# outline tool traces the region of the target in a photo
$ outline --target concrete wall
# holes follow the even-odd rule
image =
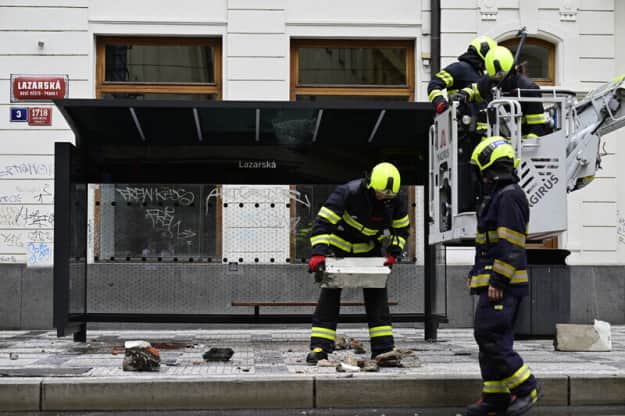
[[[187,264],[163,263],[157,265],[134,263],[90,265],[88,283],[88,311],[94,313],[170,313],[193,314],[253,314],[253,307],[232,307],[231,301],[316,301],[320,290],[302,265],[280,266],[239,266],[238,271],[229,271],[227,265]],[[571,266],[565,271],[562,267],[534,266],[530,271],[532,286],[532,296],[524,301],[518,327],[519,331],[547,331],[553,322],[589,323],[596,318],[615,324],[625,324],[625,274],[621,266]],[[52,270],[48,268],[32,269],[19,265],[3,266],[3,274],[0,280],[0,329],[48,329],[52,327]],[[466,285],[467,266],[448,266],[446,277],[442,272],[437,286],[436,313],[447,314],[449,321],[444,327],[472,327],[475,298],[469,295]],[[423,268],[405,264],[396,267],[389,280],[389,298],[399,303],[391,308],[392,313],[423,313]],[[300,307],[262,307],[261,313],[291,313],[304,314],[312,313],[313,306]],[[345,289],[342,300],[362,301],[362,294],[360,289]],[[364,313],[364,307],[343,307],[343,313]],[[128,327],[133,325],[111,324],[106,327]],[[74,307],[78,311],[78,301]]]

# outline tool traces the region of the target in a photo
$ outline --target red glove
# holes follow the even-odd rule
[[[397,263],[396,257],[395,257],[391,255],[387,255],[386,259],[384,263],[384,266],[388,266],[391,267]]]
[[[325,256],[321,255],[313,255],[309,260],[309,272],[311,273],[319,271],[323,271],[325,267]]]
[[[435,110],[437,114],[439,114],[445,111],[449,106],[448,102],[446,100],[442,99],[435,105]]]

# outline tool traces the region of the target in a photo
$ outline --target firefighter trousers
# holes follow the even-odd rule
[[[388,303],[387,288],[363,288],[364,301],[368,322],[372,356],[392,350],[394,346],[390,313]],[[310,346],[312,350],[318,347],[327,352],[332,352],[335,346],[336,330],[340,309],[341,288],[322,288],[317,306],[313,315]]]
[[[536,386],[536,380],[517,352],[513,350],[514,332],[514,326],[522,297],[515,296],[504,291],[504,298],[499,302],[489,302],[487,291],[479,293],[479,299],[475,314],[474,335],[479,347],[479,361],[483,383],[482,395],[485,401],[497,404],[507,404],[510,399],[510,393],[520,397],[531,393]]]

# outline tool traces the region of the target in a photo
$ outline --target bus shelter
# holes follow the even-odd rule
[[[380,161],[394,162],[402,174],[402,192],[407,192],[412,214],[412,236],[404,260],[395,267],[389,281],[389,297],[393,322],[424,322],[426,339],[435,339],[438,323],[446,321],[446,278],[438,247],[428,246],[428,206],[418,204],[416,186],[423,186],[424,201],[429,201],[427,181],[429,129],[433,116],[430,103],[372,102],[206,102],[69,99],[54,101],[75,133],[75,143],[56,142],[55,153],[54,322],[59,337],[74,333],[74,339],[85,341],[88,322],[207,323],[309,323],[319,290],[307,270],[310,227],[317,211],[334,186],[362,176]],[[344,289],[340,322],[365,322],[361,290]]]

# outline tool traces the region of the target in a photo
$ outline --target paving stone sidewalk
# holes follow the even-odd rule
[[[309,389],[313,398],[309,401],[314,407],[331,404],[334,396],[323,399],[324,388],[341,379],[342,386],[365,386],[376,389],[393,386],[398,401],[419,401],[408,391],[400,398],[401,389],[415,389],[415,383],[428,381],[428,389],[452,391],[462,389],[464,394],[455,401],[460,403],[479,394],[479,378],[478,352],[471,329],[439,329],[437,342],[424,342],[423,329],[394,328],[398,348],[414,351],[414,356],[404,359],[402,368],[381,368],[379,373],[363,373],[353,374],[337,373],[335,368],[310,366],[304,362],[308,350],[309,328],[293,329],[268,326],[257,329],[161,330],[88,330],[87,343],[75,343],[71,337],[57,338],[54,331],[0,331],[0,404],[2,404],[2,387],[20,381],[49,383],[58,387],[61,383],[90,385],[98,381],[105,384],[153,382],[215,381],[258,382],[325,381]],[[545,380],[546,391],[553,391],[553,405],[593,404],[602,405],[625,405],[625,326],[612,326],[613,352],[559,352],[554,350],[552,340],[517,340],[515,346],[540,381]],[[146,340],[161,350],[161,369],[157,372],[123,372],[122,367],[124,340]],[[231,347],[235,355],[227,362],[205,362],[201,355],[212,347]],[[339,328],[338,334],[361,340],[369,352],[367,328]],[[331,359],[342,360],[349,354],[359,357],[351,350],[342,350],[330,355]],[[39,408],[43,399],[51,399],[51,389],[47,396],[39,394]],[[586,392],[588,384],[595,390]],[[599,393],[606,393],[605,401]],[[271,407],[267,402],[260,407]],[[579,379],[581,384],[572,384]]]
[[[259,329],[171,330],[148,331],[144,330],[128,330],[114,331],[88,330],[88,343],[75,343],[71,337],[59,338],[51,331],[0,331],[0,374],[9,377],[12,370],[32,371],[33,375],[47,371],[50,375],[88,377],[146,377],[150,378],[196,376],[216,377],[224,375],[261,375],[269,377],[302,374],[335,374],[335,368],[309,366],[303,361],[308,350],[309,329],[282,329],[266,327]],[[440,329],[437,342],[424,342],[423,330],[412,328],[394,328],[397,347],[414,351],[414,355],[403,360],[404,368],[381,368],[381,373],[422,376],[447,374],[454,375],[479,375],[478,350],[470,329]],[[515,347],[536,374],[548,376],[585,374],[606,375],[625,375],[625,326],[612,326],[613,352],[559,352],[554,350],[552,340],[516,340]],[[123,343],[129,340],[146,340],[161,350],[162,367],[159,372],[143,373],[122,371]],[[205,362],[201,355],[212,347],[231,347],[235,353],[229,362]],[[365,329],[339,329],[338,333],[361,340],[369,352],[368,334]],[[342,360],[348,355],[369,358],[369,353],[359,356],[352,350],[340,350],[329,356],[334,360]]]

